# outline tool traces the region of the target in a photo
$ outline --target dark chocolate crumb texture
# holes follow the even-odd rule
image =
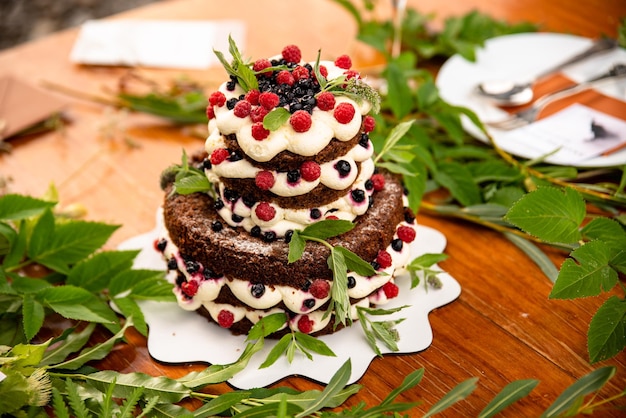
[[[375,119],[368,113],[376,111],[378,97],[351,67],[350,58],[344,55],[333,61],[302,62],[299,48],[290,44],[278,56],[249,63],[235,62],[225,66],[231,77],[209,96],[207,111],[209,131],[204,154],[191,160],[193,165],[204,172],[211,186],[209,191],[182,195],[167,180],[162,185],[167,193],[163,208],[165,231],[155,244],[165,259],[179,304],[184,310],[194,310],[235,333],[244,333],[264,316],[280,312],[287,314],[285,326],[277,335],[293,330],[313,334],[328,333],[338,329],[332,310],[333,273],[328,266],[329,247],[318,242],[307,241],[302,255],[296,262],[288,263],[289,242],[293,234],[318,221],[338,219],[353,222],[354,229],[326,240],[329,245],[347,248],[372,266],[374,274],[365,276],[347,270],[346,291],[350,300],[349,322],[357,318],[356,308],[383,304],[399,294],[394,278],[404,272],[410,256],[408,244],[415,239],[415,218],[410,209],[399,177],[377,169],[372,158],[374,151],[368,134],[375,128]]]

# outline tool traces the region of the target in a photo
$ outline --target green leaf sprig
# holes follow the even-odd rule
[[[198,192],[205,192],[212,193],[213,189],[212,185],[203,171],[190,165],[188,157],[185,150],[183,150],[180,165],[173,165],[165,169],[161,174],[160,186],[164,191],[170,184],[174,184],[170,193],[176,193],[182,195],[186,195]]]
[[[215,50],[213,51],[229,75],[236,77],[239,84],[244,90],[246,92],[254,89],[258,89],[258,82],[254,71],[250,67],[248,63],[244,60],[235,42],[229,34],[229,52],[232,58],[232,63],[229,63],[222,52]]]

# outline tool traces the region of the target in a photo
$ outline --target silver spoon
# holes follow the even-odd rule
[[[525,104],[529,102],[533,99],[533,91],[532,86],[536,81],[549,75],[560,71],[568,66],[581,61],[599,53],[612,50],[618,46],[617,40],[607,38],[601,38],[593,43],[589,48],[561,63],[542,72],[527,82],[519,83],[510,81],[496,80],[483,82],[477,85],[476,90],[477,94],[488,99],[493,103],[500,106],[515,106]]]

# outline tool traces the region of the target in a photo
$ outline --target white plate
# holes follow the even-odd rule
[[[149,326],[148,349],[151,356],[160,361],[170,363],[207,362],[213,364],[227,364],[237,360],[246,344],[244,336],[233,336],[229,331],[209,322],[197,313],[182,310],[176,303],[154,302],[142,302],[141,307]],[[290,365],[284,356],[268,368],[258,369],[276,342],[267,339],[263,349],[252,357],[247,368],[228,381],[234,388],[245,389],[267,386],[287,376],[298,375],[326,384],[346,360],[351,358],[352,372],[349,383],[354,383],[364,374],[375,354],[368,344],[360,325],[357,321],[350,327],[320,338],[332,349],[336,357],[316,355],[310,360],[298,353]],[[427,289],[422,284],[411,290],[409,275],[396,278],[396,283],[400,288],[399,296],[383,307],[388,308],[406,305],[411,305],[392,316],[377,318],[373,320],[407,318],[396,327],[400,336],[398,353],[412,353],[424,350],[432,343],[433,335],[428,318],[429,311],[454,301],[460,294],[460,284],[443,270],[438,276],[443,284],[441,289]],[[165,269],[165,264],[158,252],[154,250],[153,242],[160,235],[155,231],[132,238],[121,244],[119,249],[142,249],[135,261],[135,268]],[[443,234],[428,227],[418,226],[416,239],[411,245],[411,252],[414,257],[426,253],[441,253],[447,244]],[[392,352],[380,344],[383,353]]]
[[[470,62],[458,55],[452,57],[441,67],[436,82],[442,98],[451,104],[467,107],[476,113],[483,122],[501,120],[508,114],[474,93],[475,86],[481,82],[491,80],[526,80],[556,65],[590,46],[593,40],[577,36],[551,33],[525,33],[499,37],[488,40],[483,48],[477,51],[476,62]],[[618,48],[567,68],[563,73],[572,80],[579,82],[606,71],[614,64],[619,62],[626,63],[626,50]],[[626,148],[611,155],[589,159],[576,165],[582,167],[606,167],[626,164]],[[487,127],[488,131],[498,145],[507,152],[526,158],[535,158],[541,155],[530,155],[503,140],[503,131]],[[598,88],[601,93],[623,101],[626,97],[626,79]],[[465,118],[464,126],[468,133],[485,142],[485,136]],[[547,162],[558,163],[547,158]]]

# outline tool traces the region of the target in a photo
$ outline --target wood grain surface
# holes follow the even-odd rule
[[[533,377],[542,381],[531,395],[509,409],[503,416],[539,416],[568,385],[600,365],[617,365],[618,372],[603,395],[618,393],[626,387],[626,352],[611,360],[591,366],[587,359],[586,332],[591,317],[606,296],[572,301],[548,300],[551,283],[523,253],[497,233],[464,222],[437,217],[421,212],[417,220],[446,234],[448,259],[440,265],[462,284],[461,298],[429,314],[434,333],[433,344],[423,352],[407,355],[389,355],[375,359],[360,382],[364,389],[347,401],[347,406],[378,403],[412,371],[424,367],[426,371],[422,384],[404,394],[399,400],[424,402],[413,411],[417,417],[461,381],[479,376],[478,389],[441,416],[475,416],[509,382]],[[0,155],[0,177],[6,190],[40,196],[52,183],[58,187],[62,206],[79,203],[88,208],[87,218],[122,225],[108,244],[111,248],[130,237],[150,230],[154,225],[155,212],[162,199],[158,175],[168,165],[179,162],[182,149],[192,152],[203,146],[204,127],[183,128],[146,115],[134,114],[92,101],[70,98],[66,114],[70,120],[66,126],[53,132],[11,140],[12,153]],[[241,19],[247,24],[246,55],[254,57],[273,55],[290,42],[301,46],[304,56],[314,56],[320,47],[328,57],[344,53],[353,54],[358,64],[368,62],[370,52],[355,41],[355,25],[346,12],[331,1],[313,0],[252,2],[243,0],[168,0],[125,13],[113,18],[172,19]],[[476,9],[510,22],[531,21],[542,24],[542,29],[595,37],[605,34],[616,37],[618,23],[626,14],[626,3],[622,0],[550,0],[421,0],[408,2],[422,12],[435,12],[437,26],[447,17]],[[0,53],[0,75],[10,73],[39,86],[51,83],[101,97],[116,89],[119,78],[128,72],[128,68],[72,65],[68,57],[78,30],[72,29]],[[153,375],[177,377],[204,368],[202,364],[168,365],[151,359],[144,338],[132,330],[128,332],[128,344],[122,344],[96,366],[123,372],[140,371]],[[225,77],[222,69],[202,71],[140,69],[141,74],[163,83],[183,74],[212,88]],[[321,387],[305,378],[290,377],[278,383],[302,390]],[[227,384],[209,387],[214,394],[232,390]],[[63,320],[48,324],[50,333],[64,325]],[[565,259],[563,254],[550,253],[557,266]],[[614,411],[605,416],[620,416]]]

